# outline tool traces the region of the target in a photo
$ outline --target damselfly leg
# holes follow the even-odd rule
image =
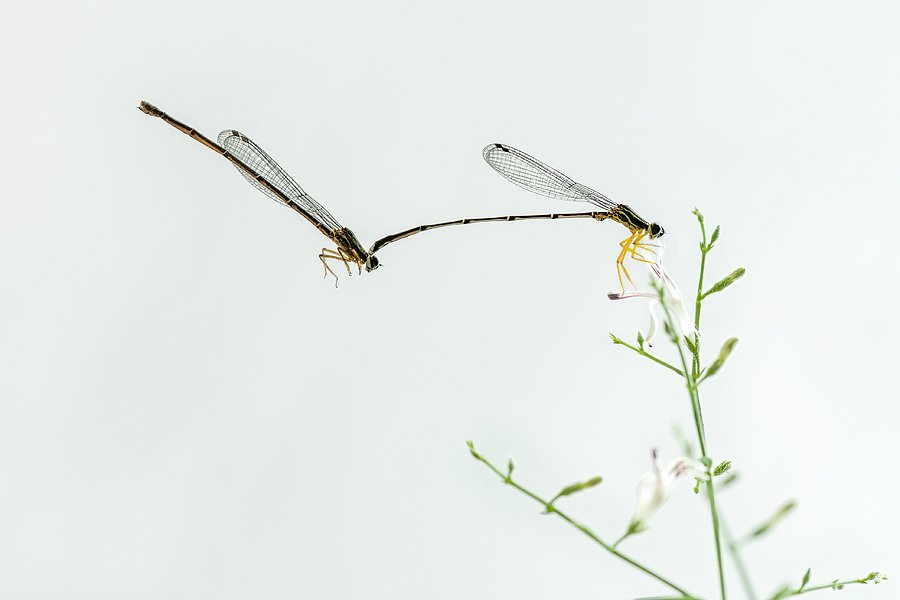
[[[644,251],[654,254],[657,254],[655,248],[660,247],[656,244],[652,244],[641,241],[649,234],[646,230],[640,232],[638,236],[633,240],[629,252],[634,260],[651,264],[656,261],[648,260],[639,252]]]
[[[629,254],[634,261],[652,264],[656,261],[649,260],[642,255],[640,251],[645,251],[656,255],[654,248],[659,247],[654,244],[643,243],[642,241],[649,233],[645,230],[643,231],[635,231],[627,238],[619,242],[621,250],[616,260],[617,273],[621,289],[624,294],[624,284],[622,278],[623,273],[633,288],[636,287],[629,274],[624,264],[625,259]]]
[[[323,265],[325,272],[325,278],[330,273],[335,279],[335,288],[338,284],[338,277],[330,267],[326,261],[329,260],[335,260],[344,264],[348,272],[348,276],[353,275],[349,264],[352,262],[358,265],[360,275],[361,273],[361,264],[348,253],[339,247],[334,250],[323,247],[321,252],[318,256]]]
[[[619,243],[621,250],[616,260],[617,274],[621,289],[624,294],[624,284],[622,278],[624,272],[625,277],[633,287],[636,287],[624,265],[624,259],[630,250],[633,242],[639,233],[635,232]]]

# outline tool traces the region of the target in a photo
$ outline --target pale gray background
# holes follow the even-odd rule
[[[468,216],[585,209],[529,194],[503,181],[482,162],[480,149],[495,140],[520,147],[666,226],[669,266],[687,292],[696,285],[695,204],[724,232],[708,268],[711,281],[742,264],[749,275],[705,309],[707,358],[732,334],[742,340],[728,367],[703,389],[712,455],[734,460],[744,480],[720,499],[733,527],[744,532],[789,496],[801,507],[775,535],[746,552],[763,594],[813,568],[814,581],[860,576],[875,568],[898,574],[896,346],[900,106],[898,5],[891,2],[493,2],[5,3],[0,27],[3,61],[2,219],[0,223],[0,471],[0,596],[7,598],[628,598],[666,593],[664,588],[618,562],[494,478],[465,451],[468,438],[499,463],[514,455],[521,480],[544,493],[599,472],[605,485],[565,504],[606,538],[620,534],[632,510],[636,480],[648,469],[650,447],[674,457],[673,422],[691,431],[688,401],[676,377],[609,343],[610,330],[629,338],[648,322],[644,302],[610,303],[619,226],[582,221],[487,225],[425,234],[384,249],[382,270],[331,285],[315,256],[326,240],[299,217],[249,187],[225,160],[134,107],[145,98],[213,137],[223,128],[237,127],[258,141],[364,242],[418,223]],[[701,501],[684,486],[648,532],[623,548],[699,594],[714,596],[710,522]],[[900,598],[893,582],[877,589],[847,588],[841,598]]]

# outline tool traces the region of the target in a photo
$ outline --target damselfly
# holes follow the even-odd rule
[[[482,154],[486,162],[500,174],[518,186],[535,193],[557,199],[589,202],[604,210],[594,212],[512,216],[465,219],[415,227],[380,239],[373,244],[369,252],[374,253],[387,244],[414,234],[445,226],[477,223],[539,219],[591,218],[598,220],[612,220],[626,227],[632,234],[620,242],[620,251],[616,260],[617,272],[620,285],[624,291],[622,274],[634,285],[623,262],[627,255],[640,262],[651,262],[642,255],[641,251],[653,252],[652,245],[643,242],[643,238],[656,239],[664,234],[663,226],[646,221],[627,205],[616,203],[604,195],[574,180],[522,151],[507,145],[495,143],[485,147]]]
[[[589,202],[604,210],[598,220],[609,219],[622,225],[630,231],[631,235],[619,243],[621,249],[616,260],[617,272],[620,285],[623,289],[622,273],[634,285],[624,265],[625,256],[630,254],[632,258],[641,262],[652,262],[643,257],[640,251],[644,250],[653,253],[653,245],[641,242],[644,238],[655,239],[661,237],[665,232],[662,226],[655,222],[649,222],[641,218],[630,206],[616,203],[604,195],[572,179],[524,152],[509,146],[495,143],[487,146],[483,151],[484,158],[497,172],[515,184],[527,190],[544,196],[566,200]]]
[[[326,276],[331,272],[337,284],[337,276],[326,261],[333,260],[343,263],[349,274],[351,263],[357,266],[360,274],[364,265],[368,272],[379,267],[378,258],[366,251],[352,230],[342,226],[326,209],[307,193],[261,148],[246,136],[237,131],[229,129],[220,132],[216,143],[189,126],[175,119],[152,104],[142,101],[138,109],[149,115],[157,117],[228,159],[251,184],[278,202],[298,212],[334,243],[337,249],[322,248],[319,258],[324,267]]]

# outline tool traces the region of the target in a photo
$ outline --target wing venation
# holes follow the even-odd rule
[[[238,131],[229,129],[221,132],[218,137],[218,144],[269,182],[282,194],[307,212],[332,232],[342,227],[335,218],[321,205],[300,187],[292,177],[257,144]],[[252,175],[240,167],[235,165],[241,175],[255,187],[279,203],[287,205],[283,198],[261,183]]]
[[[614,208],[617,204],[604,195],[580,183],[522,151],[504,144],[495,143],[484,147],[483,156],[488,164],[509,181],[529,191],[548,197],[572,201],[583,201],[592,203],[606,210]]]

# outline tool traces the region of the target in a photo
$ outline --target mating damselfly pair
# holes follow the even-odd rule
[[[508,180],[527,190],[550,198],[591,203],[602,210],[589,212],[516,215],[462,219],[418,226],[380,238],[367,250],[351,230],[343,226],[260,147],[242,133],[230,129],[222,131],[215,142],[149,103],[141,102],[139,109],[147,114],[161,119],[229,160],[250,183],[275,200],[299,213],[336,245],[335,249],[323,248],[319,254],[326,276],[330,274],[337,278],[328,261],[342,262],[350,275],[352,263],[361,275],[363,267],[369,272],[380,266],[375,254],[386,245],[418,233],[448,226],[493,222],[550,219],[592,218],[599,221],[612,220],[627,228],[631,234],[621,242],[616,264],[619,283],[624,290],[623,276],[634,285],[624,263],[626,256],[641,262],[651,262],[641,252],[654,253],[652,245],[643,239],[656,239],[664,234],[664,230],[658,223],[646,221],[627,205],[616,203],[604,195],[576,181],[529,155],[508,145],[493,143],[484,148],[483,156],[487,163]]]

